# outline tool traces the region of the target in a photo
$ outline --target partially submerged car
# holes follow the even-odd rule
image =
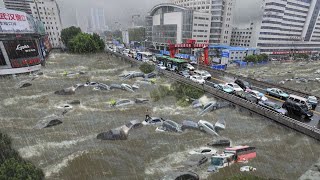
[[[101,133],[97,135],[97,139],[104,140],[127,140],[128,136],[129,135],[125,133],[125,132],[118,128],[119,129],[113,129],[106,132]]]
[[[255,168],[251,166],[244,166],[240,168],[241,173],[242,172],[245,172],[256,171],[256,168]]]
[[[180,132],[178,133],[182,132],[181,125],[171,120],[167,120],[165,121],[164,121],[161,128],[160,129],[164,131],[175,132]]]
[[[249,89],[252,89],[251,85],[247,82],[243,80],[238,79],[236,80],[235,81],[236,85],[237,84],[245,91]]]
[[[179,71],[179,74],[182,76],[186,78],[190,78],[190,73],[187,71]]]
[[[149,125],[162,126],[163,122],[166,121],[162,118],[156,117],[148,117],[141,123],[144,125]]]
[[[203,79],[208,80],[209,78],[210,80],[212,76],[211,75],[208,71],[202,70],[195,70],[194,73],[203,77]]]
[[[189,151],[189,154],[196,154],[209,155],[213,155],[217,153],[217,150],[214,149],[209,147],[202,147]]]
[[[258,99],[257,99],[249,94],[249,93],[242,91],[239,91],[235,92],[235,95],[241,98],[253,103],[257,103],[258,101]]]
[[[220,140],[216,140],[211,142],[206,145],[210,146],[225,146],[229,147],[230,145],[230,140],[226,139],[218,139]]]
[[[280,99],[286,100],[289,96],[290,95],[280,89],[276,88],[267,88],[266,90],[266,94]]]
[[[217,102],[210,102],[206,104],[203,108],[198,114],[198,115],[202,115],[206,113],[207,112],[211,111],[217,108]]]
[[[168,173],[165,177],[162,178],[162,180],[199,180],[199,176],[196,173],[189,171],[185,172],[172,172]]]
[[[128,135],[130,130],[133,129],[141,128],[143,126],[141,122],[138,120],[131,120],[131,121],[124,125],[119,128],[124,132],[124,133]]]
[[[281,108],[281,106],[273,102],[269,101],[259,101],[258,104],[262,106],[271,110],[275,111],[284,115],[287,115],[287,110],[283,108]]]
[[[310,120],[313,115],[314,115],[312,111],[309,109],[308,109],[307,105],[302,104],[289,100],[287,100],[287,101],[283,103],[282,107],[288,111],[287,115],[295,119],[302,120]]]
[[[198,123],[198,125],[200,130],[205,132],[214,136],[215,134],[215,136],[219,136],[220,135],[216,132],[214,127],[212,123],[208,122],[209,121],[200,120]]]
[[[188,64],[184,67],[191,71],[195,70],[195,68],[190,64]]]
[[[51,115],[51,116],[46,117],[42,120],[41,120],[38,122],[37,123],[35,127],[36,129],[40,129],[47,128],[59,125],[60,124],[62,124],[62,122],[61,118],[55,115]]]
[[[186,160],[183,164],[187,166],[188,167],[198,167],[204,164],[208,161],[208,157],[206,155],[198,154],[194,154],[190,156],[189,155],[187,162]]]
[[[195,122],[190,120],[184,120],[182,123],[181,129],[183,130],[188,129],[197,129],[198,130],[199,129],[198,125],[199,124]]]
[[[194,100],[192,103],[192,107],[194,108],[198,108],[203,106],[203,104],[199,101],[201,100]]]
[[[135,102],[131,100],[127,99],[123,99],[116,101],[116,103],[112,106],[116,107],[119,107],[131,105],[135,104]]]

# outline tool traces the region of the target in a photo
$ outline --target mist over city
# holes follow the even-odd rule
[[[240,180],[247,179],[320,180],[320,109],[319,105],[320,90],[320,0],[292,0],[288,1],[268,0],[0,0],[0,179],[64,180],[111,179],[117,180],[146,179],[177,180]]]

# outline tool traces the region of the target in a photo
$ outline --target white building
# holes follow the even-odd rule
[[[290,0],[286,1],[274,0],[265,0],[263,12],[263,16],[259,30],[259,36],[257,44],[263,54],[264,53],[279,55],[297,53],[310,53],[320,51],[320,22],[319,18],[320,4],[320,0]]]
[[[91,8],[90,12],[90,16],[89,21],[90,31],[97,33],[105,31],[107,29],[105,16],[105,12],[103,8]]]
[[[234,0],[171,0],[173,3],[181,6],[186,7],[202,12],[210,13],[211,15],[210,19],[211,21],[210,32],[210,36],[209,40],[210,44],[222,44],[229,45],[230,43],[232,28],[233,18]]]
[[[206,43],[209,41],[210,31],[210,21],[211,15],[208,13],[200,12],[187,8],[173,4],[159,4],[152,8],[147,18],[146,37],[149,42],[152,42],[154,47],[159,50],[162,50],[168,47],[168,42],[175,44],[186,43],[188,39],[194,39],[198,43]]]
[[[231,46],[250,47],[256,47],[257,45],[257,26],[253,23],[251,23],[249,27],[245,28],[238,28],[236,27],[232,29],[231,41],[230,44]]]
[[[15,0],[3,0],[4,4],[7,9],[10,9],[24,12],[31,15],[32,13],[30,5],[34,0],[17,0],[19,1]]]
[[[50,41],[53,48],[61,48],[62,46],[61,35],[62,25],[60,15],[60,10],[58,5],[55,0],[38,0],[33,3],[29,3],[32,11],[32,16],[37,19],[38,19],[43,22]]]

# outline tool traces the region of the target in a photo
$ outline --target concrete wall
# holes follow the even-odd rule
[[[182,43],[182,17],[183,19],[182,14],[182,12],[173,12],[171,13],[165,13],[164,16],[164,25],[168,25],[175,24],[177,25],[177,43]]]

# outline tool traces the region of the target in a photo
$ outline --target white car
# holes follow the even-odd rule
[[[202,76],[196,75],[192,75],[194,76],[190,76],[190,79],[194,82],[201,84],[204,84],[205,82],[205,81]]]
[[[256,171],[256,168],[254,168],[251,166],[244,166],[240,168],[241,173],[242,172],[245,172]]]
[[[248,93],[253,97],[259,100],[263,101],[267,101],[269,99],[263,95],[265,94],[258,92],[260,91],[252,90],[247,90],[246,92]]]
[[[162,64],[157,64],[156,67],[159,69],[164,70],[168,69]]]
[[[242,91],[244,90],[238,85],[234,83],[226,83],[225,85],[231,88],[235,91],[237,92]]]
[[[211,77],[212,77],[210,73],[204,70],[195,70],[194,72],[198,75],[202,76],[205,80],[207,79],[211,79]]]
[[[219,136],[219,135],[215,130],[215,128],[213,124],[207,121],[201,120],[198,122],[198,126],[201,131],[204,131],[209,134]]]
[[[195,70],[195,69],[191,64],[187,64],[186,67],[187,69],[191,71]]]
[[[188,153],[192,155],[195,154],[209,155],[213,155],[217,153],[217,150],[214,149],[209,147],[201,147],[197,149],[195,149],[193,150]]]

